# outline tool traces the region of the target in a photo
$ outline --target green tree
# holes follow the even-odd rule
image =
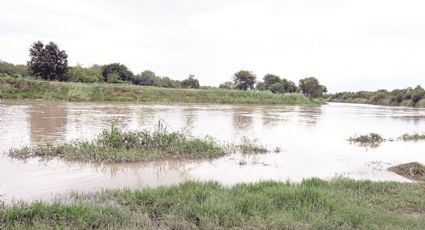
[[[133,80],[133,84],[139,85],[152,86],[155,84],[155,81],[159,81],[158,76],[157,78],[154,72],[149,70],[146,70],[141,73],[141,74],[134,76]]]
[[[425,97],[425,91],[419,84],[417,87],[412,90],[411,97],[412,102],[415,104],[419,101]]]
[[[29,51],[30,53],[30,61],[27,63],[30,75],[40,77],[45,80],[57,80],[62,81],[67,80],[66,73],[68,69],[68,63],[67,58],[68,56],[64,50],[60,50],[58,46],[54,42],[49,42],[46,46],[40,41],[36,41],[31,47]]]
[[[282,82],[276,82],[269,87],[268,88],[271,92],[276,93],[284,93],[284,86]]]
[[[242,70],[234,74],[233,81],[235,88],[241,90],[253,89],[256,82],[256,77],[252,72],[244,70]]]
[[[256,85],[256,89],[262,91],[268,90],[268,88],[264,82],[258,82]]]
[[[271,74],[266,74],[263,79],[264,81],[265,86],[266,84],[267,89],[269,89],[269,87],[276,83],[281,82],[281,78],[279,76]]]
[[[299,87],[302,93],[307,96],[311,98],[315,98],[320,97],[322,96],[326,88],[325,86],[321,85],[320,84],[318,80],[314,77],[308,77],[310,78],[301,79],[299,82]]]
[[[103,66],[102,73],[103,78],[105,82],[112,82],[116,83],[124,81],[131,81],[133,77],[133,73],[124,65],[119,63],[112,63],[107,65]],[[117,77],[116,76],[111,74],[116,74],[118,75],[118,79],[114,79]],[[110,80],[108,78],[111,76],[115,78]]]
[[[196,78],[195,80],[195,75],[189,75],[189,77],[181,82],[181,86],[184,88],[191,88],[198,89],[200,86],[199,82]]]
[[[88,68],[86,68],[78,64],[75,66],[70,67],[69,66],[67,76],[68,74],[68,80],[73,82],[77,82],[92,83],[102,81],[102,77],[101,70],[100,66],[96,65],[94,65]]]

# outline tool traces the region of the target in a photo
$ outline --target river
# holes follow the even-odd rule
[[[358,179],[367,179],[375,181],[394,181],[409,182],[409,180],[386,170],[389,166],[414,161],[425,163],[425,142],[386,142],[376,148],[369,148],[351,144],[346,140],[351,136],[375,132],[389,138],[401,136],[403,133],[425,132],[425,109],[346,104],[333,103],[320,106],[281,106],[186,104],[79,103],[69,102],[17,101],[7,100],[0,104],[0,194],[5,201],[47,199],[72,191],[90,192],[110,188],[139,188],[148,186],[169,185],[188,180],[215,180],[227,185],[243,182],[253,182],[261,180],[273,180],[298,182],[306,178],[315,177],[329,179],[340,176]],[[66,162],[58,160],[45,161],[38,159],[19,160],[8,157],[7,153],[10,148],[47,143],[58,144],[81,138],[90,139],[113,123],[124,129],[152,129],[159,120],[165,123],[169,130],[188,132],[195,136],[211,136],[223,143],[236,143],[243,137],[255,138],[270,149],[281,148],[279,153],[272,152],[267,154],[245,155],[237,153],[213,160],[160,161],[125,164],[101,164]]]

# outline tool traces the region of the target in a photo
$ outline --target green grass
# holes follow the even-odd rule
[[[239,184],[232,187],[226,187],[214,182],[188,182],[172,187],[149,188],[141,190],[111,190],[88,194],[75,193],[69,197],[50,203],[37,202],[13,204],[0,208],[0,228],[8,229],[23,228],[37,228],[42,229],[55,228],[88,229],[100,228],[105,229],[247,229],[425,229],[425,183],[408,183],[357,181],[345,179],[337,179],[330,181],[310,179],[298,184],[274,182],[261,182],[253,184]]]
[[[123,131],[113,126],[109,130],[105,130],[92,141],[82,140],[77,140],[70,143],[55,146],[51,145],[40,145],[32,148],[26,147],[17,149],[13,148],[9,151],[9,156],[22,159],[33,157],[39,157],[47,159],[52,158],[58,158],[70,161],[99,162],[129,162],[144,161],[167,158],[168,159],[181,159],[210,158],[222,156],[226,153],[225,148],[218,144],[212,137],[198,138],[190,136],[181,132],[168,132],[161,122],[159,122],[154,131]]]
[[[240,104],[321,104],[325,102],[320,99],[315,99],[311,100],[300,94],[274,94],[270,92],[230,90],[218,89],[178,89],[151,87],[146,87],[127,84],[91,83],[56,82],[36,80],[29,78],[16,78],[3,75],[0,78],[0,95],[7,99],[32,99],[55,100],[78,101],[122,101],[143,103],[148,102],[167,103],[172,102],[199,103]]]

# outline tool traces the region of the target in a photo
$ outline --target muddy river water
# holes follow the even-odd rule
[[[76,190],[85,192],[111,188],[139,188],[148,186],[169,185],[188,180],[215,180],[227,185],[243,182],[253,182],[261,180],[298,181],[307,178],[316,177],[327,179],[341,176],[359,179],[402,181],[408,182],[408,180],[386,170],[389,166],[414,161],[425,163],[425,142],[387,142],[376,148],[368,148],[350,144],[347,140],[350,136],[372,132],[380,133],[385,137],[397,137],[405,133],[425,132],[425,109],[421,109],[345,104],[329,104],[321,106],[271,106],[237,105],[173,104],[82,103],[28,101],[4,101],[0,105],[0,194],[5,201],[22,200],[49,199],[54,196]],[[92,138],[103,129],[109,127],[113,122],[125,129],[152,129],[158,120],[162,120],[170,130],[184,130],[195,136],[211,136],[222,142],[238,142],[242,137],[257,138],[258,142],[272,149],[279,147],[281,152],[256,155],[244,155],[237,153],[213,160],[179,161],[161,161],[126,164],[103,164],[71,163],[58,160],[43,161],[39,159],[21,160],[9,158],[6,153],[10,148],[41,143],[63,143],[78,138]]]

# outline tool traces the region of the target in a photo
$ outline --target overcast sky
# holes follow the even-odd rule
[[[160,75],[182,80],[190,74],[195,74],[202,85],[216,85],[231,78],[234,73],[241,69],[252,70],[260,79],[267,73],[273,73],[297,82],[300,78],[315,76],[333,92],[337,91],[386,88],[391,89],[425,84],[425,1],[421,0],[123,0],[119,1],[105,0],[15,0],[0,2],[0,59],[14,63],[27,63],[29,46],[36,40],[55,42],[68,52],[70,65],[79,63],[85,66],[115,62],[123,63],[136,73],[149,69]]]

